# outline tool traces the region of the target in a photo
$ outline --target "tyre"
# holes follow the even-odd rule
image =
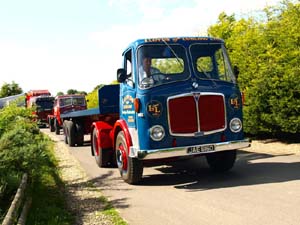
[[[49,126],[50,132],[54,132],[55,131],[54,122],[53,118],[49,118]]]
[[[129,157],[128,145],[127,147],[126,142],[125,136],[123,131],[120,131],[117,136],[116,141],[115,149],[116,159],[117,165],[121,176],[124,181],[130,184],[136,184],[141,180],[143,172],[143,165],[142,161],[141,161],[136,158]]]
[[[55,134],[59,135],[60,133],[60,126],[56,118],[55,117],[54,122]]]
[[[84,128],[82,124],[83,123],[78,123],[78,122],[75,124],[76,128],[76,142],[77,146],[83,146],[84,142]]]
[[[67,126],[68,121],[66,119],[63,123],[63,128],[64,136],[64,140],[65,144],[68,144],[68,140],[67,135],[68,135]]]
[[[206,159],[211,169],[216,172],[224,172],[230,170],[233,166],[235,162],[236,158],[236,150],[229,150],[231,151],[226,151],[211,153],[206,155]]]
[[[100,145],[99,144],[99,138],[97,134],[97,130],[95,129],[93,129],[92,138],[92,148],[93,154],[95,158],[96,162],[99,167],[107,167],[110,165],[111,151],[110,149],[102,149]]]
[[[75,125],[73,121],[69,121],[66,123],[67,127],[66,125],[67,136],[66,134],[67,138],[67,141],[70,147],[74,147],[76,142],[75,129]]]

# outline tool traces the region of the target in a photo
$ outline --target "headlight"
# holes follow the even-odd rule
[[[233,118],[230,122],[230,130],[235,133],[239,132],[240,130],[241,132],[242,127],[242,123],[240,119],[238,118]]]
[[[156,125],[150,128],[150,135],[151,139],[155,141],[159,141],[163,139],[165,135],[165,132],[163,127],[159,125]]]

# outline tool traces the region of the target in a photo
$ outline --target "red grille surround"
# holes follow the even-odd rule
[[[208,134],[212,133],[219,132],[226,129],[226,118],[224,98],[224,94],[214,93],[194,93],[190,94],[182,95],[170,97],[168,100],[168,111],[169,127],[171,135],[184,136],[194,136],[199,133]]]

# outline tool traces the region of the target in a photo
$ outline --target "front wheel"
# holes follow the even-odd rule
[[[130,184],[136,184],[141,180],[143,172],[143,166],[142,161],[141,161],[136,158],[129,157],[129,150],[127,145],[126,142],[125,136],[123,131],[120,131],[117,136],[116,141],[116,150],[115,148],[116,154],[116,158],[117,164],[120,174],[124,181]]]
[[[206,159],[211,169],[216,172],[224,172],[230,170],[233,166],[235,162],[236,158],[236,150],[232,150],[228,151],[224,151],[220,152],[210,153],[206,155]]]

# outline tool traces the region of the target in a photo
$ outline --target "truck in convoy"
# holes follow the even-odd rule
[[[63,123],[61,118],[61,114],[75,111],[87,109],[87,105],[85,97],[85,95],[79,94],[72,94],[68,95],[60,95],[55,97],[53,109],[52,113],[48,115],[48,122],[51,133],[55,131],[55,134],[60,134],[60,130],[62,127]]]
[[[47,119],[48,115],[52,113],[54,98],[48,90],[32,90],[25,94],[25,106],[29,108],[34,108],[33,114],[37,115],[36,116],[36,120],[39,126],[46,126],[47,124]]]
[[[243,130],[242,107],[242,96],[237,83],[238,69],[232,69],[224,44],[223,40],[210,37],[175,37],[171,38],[162,38],[140,39],[135,41],[128,46],[123,53],[123,67],[117,70],[117,79],[120,85],[107,85],[99,89],[98,95],[99,101],[98,108],[67,113],[60,116],[64,119],[65,141],[72,146],[81,143],[82,135],[90,133],[91,137],[91,152],[100,168],[116,164],[124,181],[130,184],[136,184],[141,180],[144,166],[148,164],[159,163],[163,164],[167,160],[175,160],[204,155],[211,169],[218,172],[230,170],[236,161],[236,149],[249,147],[251,143],[244,135]]]

